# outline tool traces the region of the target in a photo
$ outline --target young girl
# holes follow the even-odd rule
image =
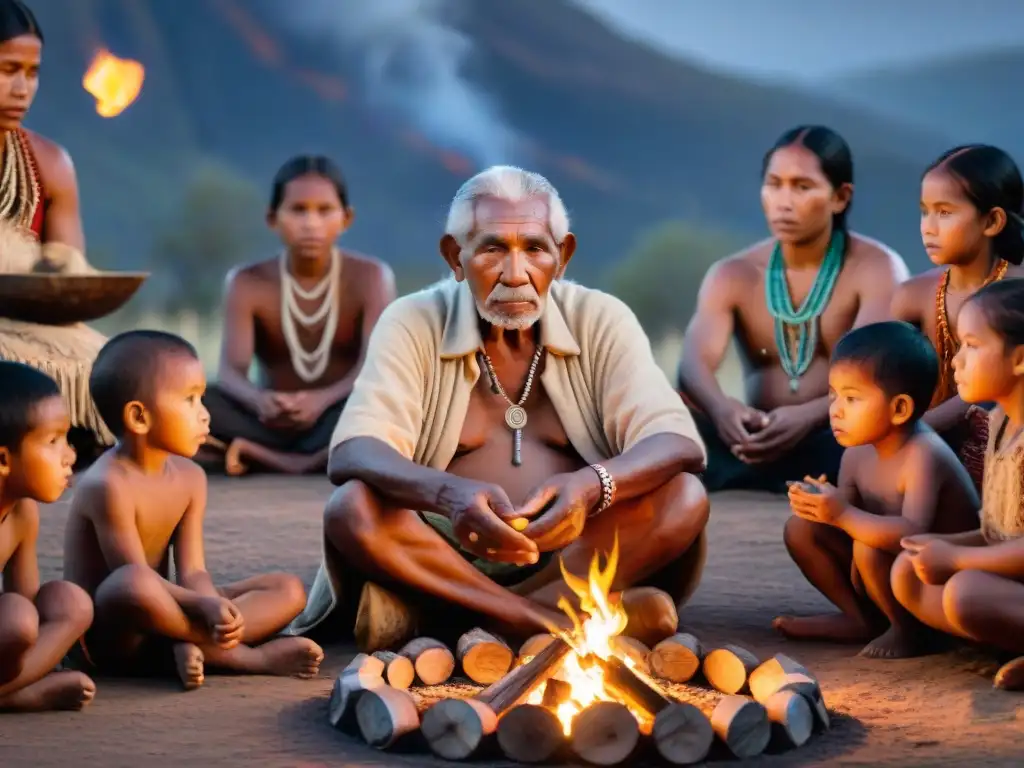
[[[1020,276],[1024,245],[1019,214],[1024,204],[1024,183],[1015,162],[1001,149],[985,145],[968,145],[949,150],[930,166],[922,178],[921,207],[921,235],[927,253],[937,267],[904,283],[893,298],[893,316],[916,325],[932,340],[940,359],[940,378],[925,422],[938,431],[959,454],[980,491],[983,458],[987,437],[987,414],[980,408],[970,408],[957,393],[953,379],[952,360],[958,349],[955,319],[964,300],[979,288],[1008,276]]]
[[[1024,279],[1011,279],[992,283],[964,301],[958,317],[958,337],[961,343],[952,363],[959,397],[966,403],[994,402],[996,406],[990,414],[980,530],[961,534],[912,536],[900,542],[904,550],[892,569],[892,587],[899,602],[924,623],[941,631],[1016,653],[1024,653]],[[1007,663],[995,677],[995,686],[1010,689],[1024,688],[1024,657]]]
[[[208,388],[204,399],[211,416],[211,448],[223,450],[224,469],[233,476],[245,472],[250,463],[269,471],[298,474],[323,470],[327,465],[329,440],[360,369],[363,351],[379,315],[395,296],[393,272],[382,261],[338,247],[337,242],[355,216],[343,176],[334,162],[323,156],[297,156],[283,164],[273,182],[266,220],[284,246],[277,256],[235,268],[227,280],[223,339],[217,382]],[[254,362],[260,370],[259,384],[248,377]]]

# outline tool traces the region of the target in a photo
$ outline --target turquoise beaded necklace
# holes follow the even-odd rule
[[[780,244],[776,242],[769,262],[765,283],[766,301],[768,310],[774,319],[775,340],[784,372],[789,376],[791,392],[798,391],[800,377],[806,373],[813,359],[818,340],[818,319],[829,302],[842,266],[846,237],[843,232],[838,231],[833,233],[825,256],[811,289],[803,303],[798,309],[794,309],[786,277],[785,265],[782,257]]]

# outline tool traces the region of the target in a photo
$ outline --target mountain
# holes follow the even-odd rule
[[[324,24],[310,31],[290,18],[315,0],[55,0],[31,0],[46,35],[43,81],[28,125],[68,146],[78,168],[90,247],[110,265],[129,268],[146,262],[155,236],[174,211],[192,168],[213,162],[250,181],[265,195],[275,168],[292,154],[323,151],[338,159],[347,176],[358,218],[345,243],[390,260],[400,272],[441,273],[436,244],[449,200],[461,182],[481,165],[481,158],[443,137],[443,122],[470,120],[470,110],[456,108],[438,118],[443,105],[408,90],[408,104],[418,104],[434,122],[411,120],[408,109],[385,109],[367,74],[375,60],[351,40],[354,28]],[[762,154],[781,131],[800,123],[825,123],[842,132],[854,149],[858,177],[853,225],[903,251],[914,266],[923,267],[916,224],[918,171],[946,142],[942,136],[796,89],[750,83],[668,57],[623,37],[566,0],[506,0],[454,4],[457,13],[440,21],[467,47],[466,78],[490,99],[506,127],[521,138],[512,160],[546,174],[563,194],[582,245],[573,274],[587,280],[624,255],[639,234],[667,218],[687,218],[705,227],[754,238],[765,231],[757,197]],[[98,46],[145,63],[147,74],[140,100],[115,119],[98,118],[80,79]],[[357,7],[335,0],[339,18]],[[252,227],[262,228],[263,210],[253,210]],[[413,68],[406,75],[414,84],[427,74]],[[374,0],[373,11],[393,4]]]
[[[1024,104],[1017,97],[1021,72],[1024,68],[1024,46],[918,64],[914,66],[859,73],[830,83],[827,89],[829,94],[869,108],[886,117],[943,134],[950,145],[979,142],[998,145],[1024,162]]]

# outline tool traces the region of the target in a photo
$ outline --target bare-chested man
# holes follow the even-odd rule
[[[492,167],[466,182],[454,198],[440,249],[455,277],[398,300],[385,312],[373,334],[362,373],[335,432],[328,474],[337,488],[325,511],[325,563],[312,590],[307,610],[291,627],[300,633],[319,623],[337,605],[344,574],[346,603],[353,605],[364,578],[363,596],[385,584],[399,595],[465,611],[516,637],[565,623],[557,603],[567,592],[554,553],[577,575],[585,574],[593,554],[610,550],[617,531],[622,554],[613,590],[650,620],[642,628],[650,641],[675,630],[675,604],[684,602],[697,583],[702,565],[708,501],[696,474],[704,468],[704,450],[688,411],[655,363],[648,340],[628,307],[614,297],[561,280],[576,245],[559,193],[541,176],[511,167]],[[662,585],[673,597],[654,589],[629,592],[635,584]],[[520,533],[510,523],[518,517],[530,522]],[[363,615],[358,620],[373,627],[376,617]],[[452,614],[431,610],[429,619]]]
[[[358,374],[369,335],[384,307],[396,297],[392,271],[378,260],[338,249],[334,244],[354,219],[341,171],[326,157],[304,156],[287,161],[274,179],[267,220],[286,246],[279,257],[245,266],[232,272],[227,280],[224,331],[218,380],[207,392],[205,402],[211,414],[211,436],[226,449],[226,471],[240,475],[250,462],[272,471],[300,474],[320,470],[326,466],[330,436]],[[260,367],[261,383],[253,383],[249,376],[254,359]]]
[[[695,418],[708,450],[708,469],[703,478],[710,491],[739,488],[785,493],[787,481],[822,475],[836,483],[842,451],[828,427],[828,364],[832,347],[849,329],[888,318],[892,293],[909,272],[900,257],[877,242],[848,232],[846,220],[853,194],[853,163],[846,141],[825,126],[804,126],[787,131],[764,157],[762,203],[773,237],[713,266],[703,281],[696,311],[687,329],[678,380],[683,396],[696,407]],[[746,405],[724,394],[714,376],[733,338],[737,342],[745,370]]]

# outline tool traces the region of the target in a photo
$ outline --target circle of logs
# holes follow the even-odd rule
[[[440,758],[457,761],[500,756],[527,765],[577,758],[591,765],[621,765],[652,754],[668,765],[689,765],[704,762],[718,744],[738,759],[757,757],[770,747],[780,750],[802,747],[816,732],[830,728],[830,717],[817,680],[807,668],[782,653],[762,661],[748,650],[732,644],[706,649],[692,633],[677,633],[650,648],[629,637],[612,638],[610,659],[586,659],[602,668],[606,690],[614,701],[597,701],[577,714],[566,729],[556,711],[571,695],[571,685],[556,677],[562,661],[571,650],[562,639],[542,634],[525,641],[517,654],[498,636],[476,628],[459,638],[454,653],[436,639],[416,637],[398,650],[357,655],[336,679],[327,710],[331,725],[379,749],[428,748]],[[448,682],[457,667],[465,678],[488,687],[469,698],[443,698],[421,713],[414,692],[416,685],[433,686]],[[700,677],[722,695],[714,707],[678,700],[658,682],[695,684]]]

